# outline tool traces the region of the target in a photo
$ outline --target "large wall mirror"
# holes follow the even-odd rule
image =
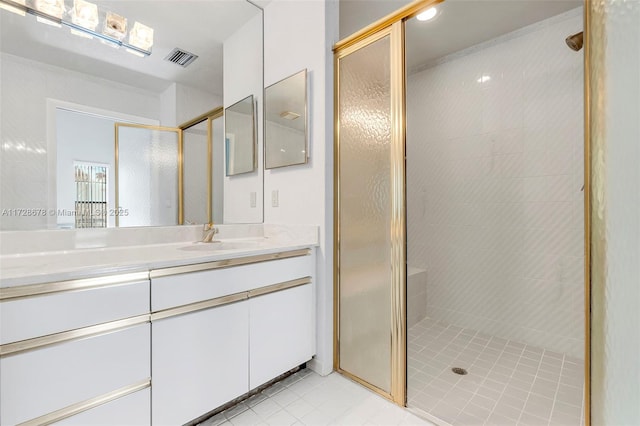
[[[256,118],[262,115],[263,59],[262,10],[245,0],[183,2],[178,0],[163,1],[160,8],[145,0],[117,1],[58,0],[50,2],[0,0],[0,123],[0,230],[99,228],[118,226],[150,226],[209,223],[257,223],[263,221],[262,126],[252,127],[257,143],[251,162],[260,165],[241,177],[227,176],[225,169],[224,108],[248,96],[254,96]]]

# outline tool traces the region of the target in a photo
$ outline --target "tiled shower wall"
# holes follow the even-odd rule
[[[583,53],[570,50],[563,41],[567,36],[582,30],[582,9],[577,9],[442,59],[435,65],[409,74],[407,88],[407,150],[408,264],[427,271],[427,315],[437,320],[583,358],[584,339],[583,168]]]

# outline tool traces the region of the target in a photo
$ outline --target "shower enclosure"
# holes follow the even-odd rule
[[[436,422],[453,425],[577,425],[586,423],[584,393],[585,349],[584,86],[583,13],[581,2],[493,1],[449,1],[413,3],[386,21],[336,45],[336,369],[385,396]]]

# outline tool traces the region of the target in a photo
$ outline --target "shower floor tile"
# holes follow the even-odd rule
[[[575,426],[583,424],[583,361],[563,354],[431,320],[426,318],[411,328],[408,333],[408,407],[435,417],[453,426],[465,426],[486,425],[505,426],[518,425]],[[452,372],[454,366],[467,370],[467,375],[459,375]]]

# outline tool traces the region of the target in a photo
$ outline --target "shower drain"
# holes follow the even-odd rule
[[[468,373],[466,369],[457,367],[453,367],[455,368],[452,368],[452,372],[459,375],[467,375]]]

